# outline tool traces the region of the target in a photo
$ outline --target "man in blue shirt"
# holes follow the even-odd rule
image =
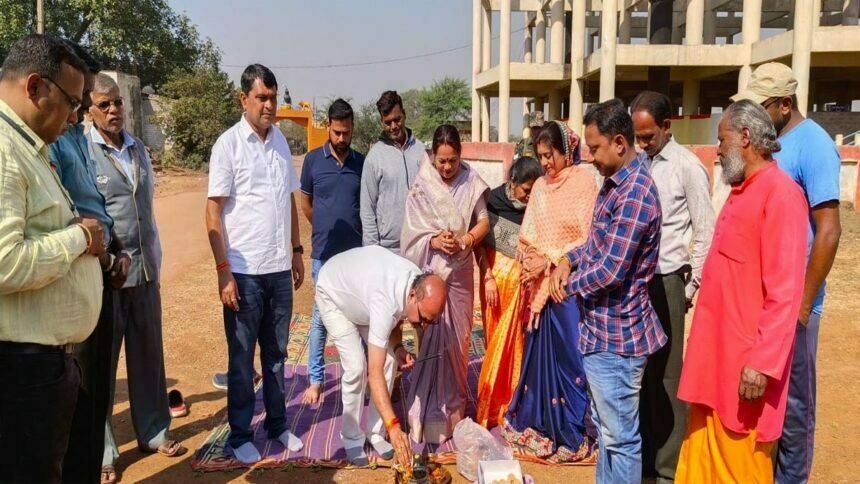
[[[49,147],[49,156],[51,164],[81,215],[99,220],[104,226],[105,244],[109,251],[100,258],[102,268],[105,273],[102,307],[98,323],[92,334],[75,349],[81,371],[81,383],[69,440],[74,444],[69,446],[64,460],[63,477],[68,482],[94,482],[100,479],[104,439],[103,423],[109,411],[111,368],[110,364],[112,351],[114,308],[112,287],[120,287],[124,282],[128,272],[130,258],[113,232],[113,220],[107,212],[105,199],[97,188],[94,163],[89,149],[83,122],[84,115],[91,105],[91,95],[96,75],[101,69],[100,64],[78,45],[66,42],[87,65],[81,108],[78,113],[78,123],[69,127],[66,133]]]
[[[350,105],[342,99],[337,99],[330,106],[328,112],[328,128],[329,140],[321,147],[306,154],[302,169],[300,198],[302,211],[312,225],[312,276],[315,283],[320,269],[329,258],[347,250],[362,246],[362,225],[359,211],[360,203],[361,180],[364,156],[350,148],[354,123],[354,113]],[[321,321],[318,308],[314,305],[309,347],[309,374],[310,384],[303,397],[303,403],[316,404],[322,393],[325,366],[324,351],[327,333]]]
[[[779,167],[789,174],[802,188],[809,203],[810,218],[808,261],[794,347],[786,413],[782,436],[779,442],[776,473],[776,483],[799,483],[808,481],[813,458],[816,386],[815,366],[819,327],[825,292],[825,279],[833,264],[841,233],[839,213],[839,181],[840,157],[834,143],[823,129],[813,121],[804,117],[797,108],[796,88],[797,82],[790,68],[780,63],[767,63],[758,67],[752,74],[746,90],[734,96],[732,100],[749,99],[759,103],[768,111],[778,134],[781,150],[775,154]]]

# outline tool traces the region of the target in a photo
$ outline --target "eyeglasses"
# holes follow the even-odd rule
[[[421,312],[420,308],[421,307],[416,304],[416,309],[418,313],[418,317],[419,319],[418,324],[424,325],[431,324],[432,324],[434,320],[426,318]]]
[[[52,79],[48,77],[42,77],[43,80],[49,82],[53,85],[56,86],[65,97],[68,104],[69,104],[73,113],[79,110],[82,104],[82,101],[72,96],[64,89],[57,83]]]
[[[776,97],[769,100],[767,100],[761,104],[764,109],[767,109],[774,104],[782,100],[784,98],[780,97]]]
[[[100,111],[105,112],[109,110],[111,105],[117,108],[121,108],[124,103],[123,99],[121,97],[113,100],[106,100],[99,103],[95,105]]]

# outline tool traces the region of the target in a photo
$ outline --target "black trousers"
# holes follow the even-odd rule
[[[682,368],[686,305],[685,284],[683,275],[679,273],[664,275],[655,274],[649,286],[649,295],[662,327],[668,338],[667,344],[649,357],[643,378],[640,396],[640,427],[643,443],[642,452],[643,474],[647,477],[656,477],[658,482],[673,482],[681,448],[686,432],[687,405],[676,397]]]
[[[94,331],[87,340],[78,345],[75,352],[81,369],[81,385],[72,423],[68,450],[65,458],[63,470],[63,483],[99,483],[100,479],[105,440],[104,422],[111,411],[109,404],[111,400],[111,360],[112,354],[114,321],[116,317],[116,293],[105,280],[102,307],[98,323]]]
[[[70,428],[75,408],[81,376],[75,356],[58,351],[23,354],[0,351],[0,446],[0,481],[19,483],[62,483],[63,463],[69,441]]]

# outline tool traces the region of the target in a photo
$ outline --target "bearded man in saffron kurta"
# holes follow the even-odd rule
[[[682,447],[676,478],[678,483],[773,482],[772,447],[781,434],[786,405],[791,352],[803,287],[807,238],[808,210],[802,191],[777,165],[774,159],[779,149],[775,130],[765,110],[751,101],[739,101],[727,109],[719,126],[719,150],[723,181],[733,186],[717,222],[711,248],[704,267],[701,290],[688,342],[689,349],[683,367],[678,396],[691,404],[686,438]]]

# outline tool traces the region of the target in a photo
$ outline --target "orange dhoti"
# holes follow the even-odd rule
[[[502,420],[519,381],[524,344],[522,321],[522,303],[520,295],[520,263],[490,248],[486,248],[488,262],[498,287],[499,303],[494,307],[489,307],[483,302],[484,324],[486,351],[478,383],[478,392],[477,423],[487,428],[492,428],[498,425]]]
[[[688,431],[682,446],[674,482],[681,484],[685,483],[698,484],[745,483],[755,484],[774,483],[774,472],[772,460],[772,449],[775,442],[756,442],[757,433],[754,429],[747,434],[736,433],[723,426],[716,411],[704,405],[691,404],[688,422]]]

